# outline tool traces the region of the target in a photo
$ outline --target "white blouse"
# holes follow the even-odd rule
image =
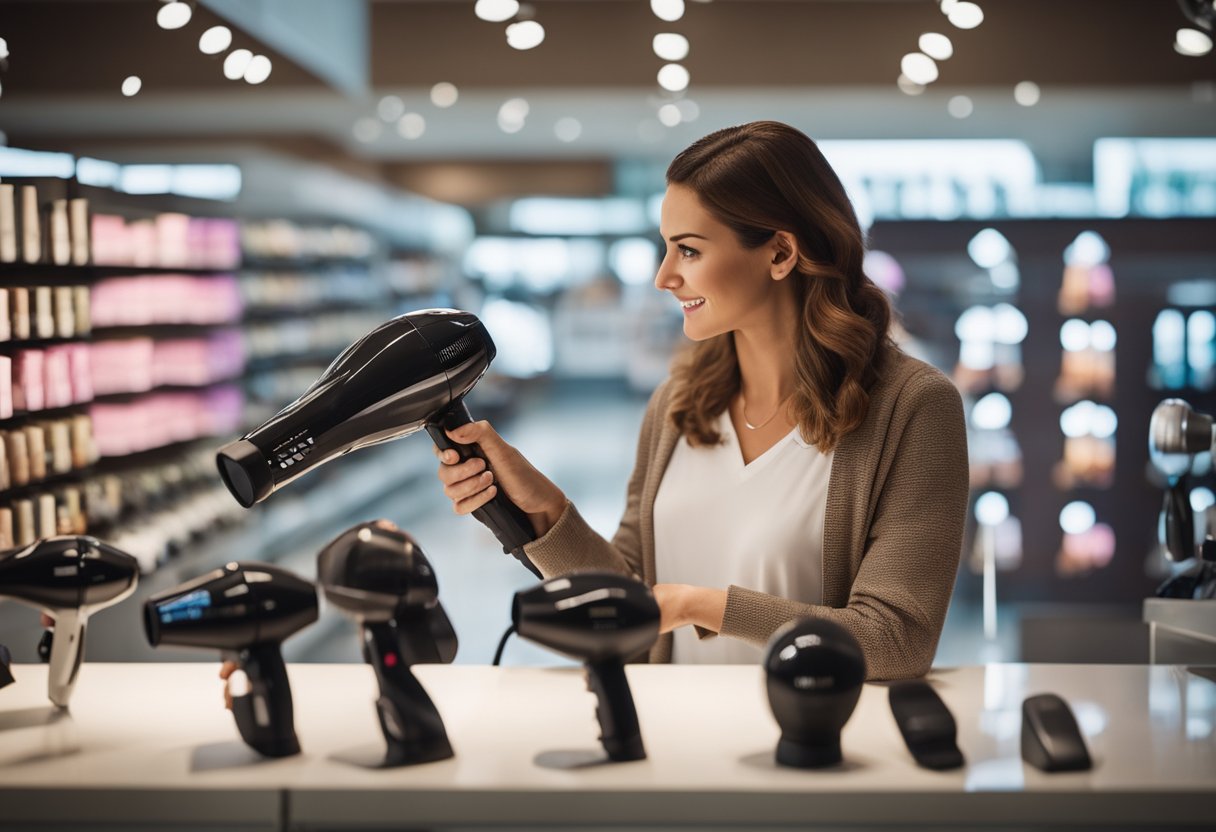
[[[724,442],[717,446],[692,448],[684,437],[677,443],[657,493],[654,508],[656,578],[658,583],[677,583],[722,589],[734,585],[810,604],[822,604],[822,558],[824,519],[832,456],[803,441],[797,427],[761,455],[745,465],[729,412],[725,410],[717,423]],[[689,625],[675,630],[672,662],[717,664],[760,663],[764,651],[745,642],[721,637],[700,639]]]

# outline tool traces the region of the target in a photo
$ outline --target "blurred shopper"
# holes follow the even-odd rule
[[[941,372],[903,353],[890,339],[890,309],[883,293],[863,273],[864,238],[838,177],[809,137],[782,123],[758,122],[714,132],[679,154],[669,167],[660,227],[667,249],[654,283],[684,307],[684,332],[693,343],[654,393],[645,415],[624,517],[611,541],[592,530],[560,490],[482,420],[452,432],[453,440],[481,445],[493,472],[479,458],[457,464],[454,452],[442,454],[439,477],[458,514],[471,513],[501,489],[528,514],[539,537],[525,549],[547,577],[586,569],[608,569],[637,576],[652,585],[662,612],[663,636],[649,655],[652,662],[759,662],[766,639],[786,621],[805,616],[830,619],[848,628],[864,647],[872,679],[921,676],[931,665],[955,580],[967,502],[968,476],[964,417],[958,392]]]

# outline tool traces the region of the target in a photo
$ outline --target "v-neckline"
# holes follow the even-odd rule
[[[794,433],[798,430],[797,425],[763,452],[749,462],[744,461],[742,446],[728,408],[723,413],[721,417],[725,424],[725,429],[729,431],[734,447],[732,458],[739,472],[745,474],[750,474],[762,467],[764,462],[774,456],[779,449],[790,441]]]

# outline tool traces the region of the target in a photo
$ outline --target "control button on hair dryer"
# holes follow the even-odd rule
[[[936,691],[923,679],[897,683],[889,689],[889,703],[901,734],[917,764],[923,767],[936,770],[946,770],[962,767],[964,758],[956,743],[957,729],[955,719]]]
[[[399,438],[425,429],[441,449],[454,448],[462,458],[484,455],[478,446],[453,444],[443,431],[473,421],[463,400],[487,370],[497,351],[482,322],[471,313],[450,309],[427,309],[392,318],[347,348],[302,396],[260,427],[220,449],[216,460],[223,482],[241,505],[248,507],[269,497],[274,491],[314,469],[353,450]],[[505,549],[539,577],[540,573],[525,555],[522,547],[536,537],[527,516],[501,492],[473,514],[492,531]]]
[[[382,520],[359,524],[339,535],[319,552],[317,564],[318,579],[327,601],[361,624],[363,656],[373,669],[380,689],[375,708],[387,746],[383,766],[411,765],[447,759],[454,755],[438,710],[410,669],[416,663],[451,663],[457,651],[456,635],[438,597],[437,577],[429,561],[413,536]]]
[[[249,746],[265,756],[278,757],[299,753],[300,747],[294,728],[293,704],[290,685],[280,648],[283,641],[316,620],[318,612],[315,585],[279,567],[253,562],[233,562],[191,581],[151,597],[144,605],[144,625],[149,644],[156,647],[162,644],[220,650],[225,659],[236,661],[238,668],[229,679],[233,714],[240,736]]]
[[[1022,711],[1021,752],[1025,761],[1045,772],[1057,772],[1087,770],[1092,767],[1091,759],[1085,742],[1073,712],[1065,700],[1056,694],[1046,693],[1024,699]]]
[[[855,709],[866,674],[866,663],[862,649],[853,636],[841,626],[827,620],[806,618],[788,623],[774,633],[768,645],[764,664],[769,702],[782,733],[776,751],[776,763],[792,767],[816,768],[834,765],[842,761],[840,733]]]
[[[54,634],[47,630],[39,645],[39,655],[51,664],[48,671],[48,697],[57,707],[68,707],[84,656],[86,630],[89,617],[97,611],[119,603],[133,593],[138,582],[139,568],[136,558],[86,534],[48,537],[23,547],[0,552],[0,597],[7,597],[50,614],[55,620]]]
[[[569,657],[584,661],[588,688],[597,695],[596,715],[601,729],[601,743],[611,761],[643,760],[646,756],[635,706],[623,664],[648,650],[659,636],[660,610],[649,587],[632,578],[609,572],[586,572],[555,578],[515,594],[512,610],[513,624],[518,635]]]

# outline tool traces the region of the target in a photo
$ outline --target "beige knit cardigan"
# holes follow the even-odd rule
[[[828,488],[822,555],[822,605],[810,605],[730,585],[720,634],[763,646],[776,629],[790,620],[807,616],[835,621],[851,631],[865,651],[869,679],[894,679],[921,676],[930,669],[956,577],[968,497],[968,464],[964,417],[959,394],[947,377],[931,366],[892,349],[881,378],[871,388],[868,412],[863,424],[842,439],[835,451]],[[651,397],[642,425],[635,468],[629,482],[624,516],[611,542],[601,537],[569,503],[553,528],[524,549],[546,577],[594,569],[632,574],[652,586],[656,576],[653,510],[656,494],[680,433],[668,416],[671,383],[665,381]],[[658,640],[648,656],[651,662],[671,661],[672,641],[669,633]],[[739,522],[764,522],[764,518],[739,518]]]

